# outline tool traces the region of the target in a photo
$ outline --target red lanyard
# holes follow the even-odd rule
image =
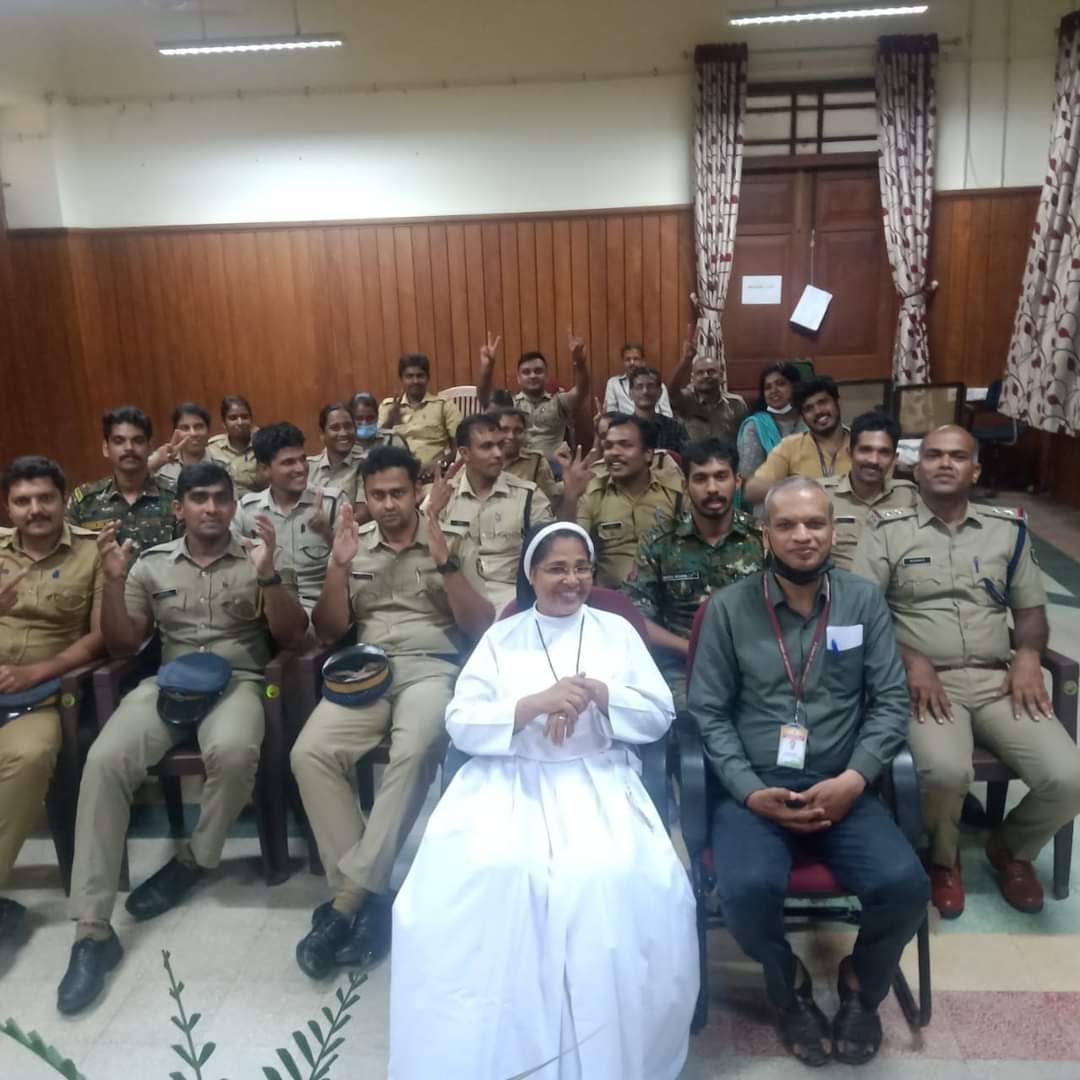
[[[761,575],[766,609],[774,634],[787,677],[791,685],[795,703],[795,717],[798,724],[798,714],[807,676],[811,668],[824,638],[831,607],[831,585],[827,574],[825,580],[826,598],[817,622],[810,648],[800,676],[796,679],[789,654],[771,598],[769,583],[769,574]]]

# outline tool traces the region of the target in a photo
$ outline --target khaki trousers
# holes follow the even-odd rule
[[[417,817],[447,747],[444,716],[459,669],[455,664],[430,656],[404,656],[392,658],[393,683],[387,695],[363,707],[346,707],[324,700],[313,711],[291,750],[291,763],[332,892],[364,890],[373,893],[387,892],[394,862]],[[376,746],[389,730],[391,741],[389,757],[368,821],[364,822],[350,778],[357,761]]]
[[[1011,697],[997,696],[1005,672],[996,670],[964,669],[940,673],[940,679],[952,705],[953,720],[940,725],[932,719],[910,723],[910,744],[920,772],[924,821],[932,839],[931,860],[938,865],[953,866],[957,854],[962,803],[974,777],[972,757],[974,745],[987,749],[1017,773],[1031,790],[1002,823],[1002,840],[1014,858],[1032,861],[1056,831],[1080,812],[1080,750],[1055,717],[1036,722],[1027,717],[1014,719]]]
[[[125,846],[131,803],[149,768],[185,738],[156,714],[157,681],[151,676],[126,695],[88,751],[78,799],[74,857],[69,910],[72,918],[84,923],[108,923],[112,913]],[[192,857],[201,868],[217,867],[229,828],[249,800],[254,787],[264,729],[261,679],[246,673],[235,674],[222,698],[197,728],[197,740],[206,768],[199,820],[189,842]]]
[[[49,785],[61,745],[60,713],[56,708],[43,708],[22,715],[0,727],[0,885],[7,879],[25,839],[39,816]]]

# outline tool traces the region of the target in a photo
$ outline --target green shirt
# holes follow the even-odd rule
[[[804,773],[828,778],[852,767],[872,783],[905,741],[910,705],[903,666],[896,646],[891,616],[881,591],[872,583],[841,570],[830,571],[831,607],[825,637],[806,679],[801,718],[809,732]],[[766,609],[760,573],[716,592],[704,617],[689,690],[689,710],[701,732],[708,759],[727,792],[742,804],[751,793],[767,786],[760,773],[776,771],[780,729],[794,718],[794,698]],[[802,672],[825,596],[823,588],[808,618],[789,608],[774,574],[768,570],[771,598],[796,677]]]
[[[96,482],[80,485],[75,488],[68,500],[65,515],[68,523],[99,533],[115,520],[118,524],[117,540],[122,544],[131,538],[139,551],[173,539],[183,530],[178,525],[171,505],[176,497],[175,488],[160,476],[154,477],[147,476],[140,493],[133,503],[128,503],[111,476]]]

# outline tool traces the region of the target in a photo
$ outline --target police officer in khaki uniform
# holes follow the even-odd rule
[[[207,773],[198,825],[175,858],[129,894],[125,907],[137,919],[151,918],[172,908],[208,870],[218,865],[228,829],[252,795],[263,734],[263,671],[272,654],[271,637],[283,648],[300,648],[307,630],[307,615],[274,567],[275,536],[268,519],[260,519],[257,540],[237,539],[229,530],[236,507],[230,476],[223,465],[208,463],[183,468],[177,490],[177,513],[185,528],[185,537],[148,549],[129,570],[133,544],[118,545],[112,525],[101,533],[98,542],[105,577],[101,623],[106,645],[113,655],[133,655],[157,627],[165,663],[192,652],[212,652],[232,665],[232,680],[196,730]],[[103,989],[105,976],[122,958],[122,947],[110,924],[132,801],[149,768],[191,731],[168,726],[157,713],[158,685],[153,675],[127,694],[89,749],[79,794],[69,912],[77,922],[76,939],[58,994],[59,1011],[72,1014],[88,1006]]]
[[[610,412],[598,414],[594,419],[594,448],[589,455],[592,461],[592,472],[595,477],[608,477],[608,468],[602,456],[602,449],[609,425],[612,419],[620,418],[628,414]],[[684,474],[682,469],[668,451],[660,449],[654,449],[650,468],[652,473],[676,488],[684,483]],[[559,455],[565,465],[572,463],[573,457],[564,452]]]
[[[27,456],[15,459],[0,477],[0,488],[13,528],[0,528],[0,693],[9,703],[0,705],[0,886],[10,873],[26,835],[39,817],[61,744],[60,717],[56,692],[44,695],[46,683],[100,656],[105,651],[100,631],[101,569],[93,534],[65,524],[63,515],[65,478],[57,463],[42,457]],[[13,935],[25,912],[18,902],[0,897],[0,941]]]
[[[307,457],[309,486],[313,488],[335,487],[351,502],[356,503],[359,479],[359,467],[365,452],[357,446],[356,427],[349,406],[342,402],[334,402],[326,405],[320,410],[319,421],[324,447],[320,454]]]
[[[668,523],[682,513],[684,496],[682,480],[676,483],[651,471],[654,431],[648,423],[636,417],[618,415],[610,420],[603,443],[604,462],[608,471],[606,476],[594,477],[591,470],[592,457],[578,458],[564,471],[565,489],[561,517],[574,519],[593,536],[597,554],[597,584],[610,588],[619,588],[631,572],[641,539],[653,528]]]
[[[907,509],[915,505],[917,494],[916,486],[909,481],[895,479],[890,475],[895,464],[900,431],[895,419],[877,410],[857,416],[851,425],[851,471],[841,476],[823,478],[820,483],[830,496],[833,505],[835,537],[832,549],[832,561],[839,569],[850,570],[859,540],[871,514],[881,514],[888,510]]]
[[[329,973],[337,961],[371,959],[388,949],[389,905],[386,900],[393,864],[420,810],[446,748],[444,717],[463,654],[495,618],[491,603],[476,592],[451,554],[433,511],[422,517],[417,511],[419,464],[411,454],[396,447],[378,447],[366,457],[361,470],[373,521],[358,527],[348,503],[338,513],[332,554],[322,594],[311,618],[322,642],[337,642],[354,623],[361,641],[381,647],[390,657],[393,684],[381,699],[353,708],[323,699],[308,719],[291,752],[291,763],[328,878],[333,901],[316,909],[311,931],[296,947],[300,969],[316,979]],[[390,732],[390,758],[366,823],[360,813],[349,777],[355,764]]]
[[[232,478],[237,499],[253,491],[262,491],[266,486],[267,480],[259,471],[252,444],[253,433],[253,411],[247,399],[241,395],[233,394],[223,398],[220,408],[220,415],[226,429],[224,433],[211,436],[207,444],[207,452],[212,459],[224,465],[229,471]]]
[[[968,432],[950,425],[924,438],[915,474],[921,496],[913,509],[884,511],[863,535],[852,569],[886,588],[907,673],[913,713],[909,739],[921,773],[925,822],[932,838],[930,873],[934,902],[944,917],[957,917],[964,908],[964,893],[958,858],[958,834],[962,803],[973,778],[972,746],[985,746],[1018,774],[1031,790],[987,841],[987,853],[1006,901],[1022,911],[1039,911],[1044,895],[1031,863],[1049,838],[1080,811],[1080,750],[1053,716],[1038,658],[1048,642],[1045,593],[1022,512],[970,504],[970,492],[979,475],[977,444]],[[1012,610],[1015,648],[1010,648],[1008,614]]]
[[[467,418],[459,425],[456,440],[464,465],[451,480],[437,478],[428,497],[443,529],[449,537],[457,537],[456,552],[473,586],[490,600],[498,614],[515,598],[518,566],[521,556],[523,538],[532,524],[546,524],[555,520],[548,498],[534,484],[503,471],[503,436],[494,418],[486,414],[478,414]]]
[[[380,405],[378,423],[380,428],[390,430],[407,440],[409,448],[421,463],[421,482],[429,483],[433,477],[436,465],[448,466],[454,457],[454,436],[462,417],[453,403],[429,392],[430,364],[427,355],[410,353],[400,357],[398,368],[404,393],[384,400]]]
[[[506,407],[489,413],[497,423],[503,438],[503,471],[518,478],[535,484],[544,494],[553,506],[562,499],[562,483],[556,480],[547,459],[538,451],[525,448],[528,417],[523,411],[514,407]]]
[[[527,416],[527,444],[529,448],[541,452],[550,462],[564,440],[580,403],[587,400],[590,382],[584,341],[570,330],[568,343],[574,375],[574,386],[569,390],[552,394],[545,389],[548,376],[547,360],[541,352],[533,350],[522,353],[518,363],[518,377],[521,392],[514,395],[513,405]],[[495,362],[502,338],[488,335],[487,343],[480,350],[480,373],[477,387],[480,410],[486,410],[491,397]]]
[[[163,481],[175,490],[181,468],[188,465],[213,462],[213,458],[208,451],[210,416],[206,409],[196,402],[182,402],[173,411],[171,420],[174,431],[170,441],[153,452],[149,460],[149,468],[155,478]]]
[[[173,506],[176,488],[159,477],[151,477],[148,464],[153,428],[149,417],[137,408],[126,406],[106,412],[102,418],[103,456],[110,461],[113,471],[109,477],[76,487],[69,498],[65,513],[69,523],[98,533],[111,522],[117,522],[119,542],[133,540],[137,551],[174,538],[177,527]]]
[[[312,488],[308,481],[308,463],[304,453],[305,438],[301,430],[288,421],[265,426],[255,434],[253,446],[261,468],[268,478],[270,484],[264,491],[251,493],[241,499],[232,527],[237,536],[257,539],[259,518],[265,516],[273,526],[278,547],[275,561],[280,568],[290,570],[294,575],[301,604],[310,612],[319,598],[330,552],[333,524],[345,497],[335,488]]]

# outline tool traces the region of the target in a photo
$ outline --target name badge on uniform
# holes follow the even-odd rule
[[[600,522],[597,527],[598,532],[601,537],[612,536],[622,532],[624,523],[621,521],[610,521],[608,522]]]
[[[686,573],[668,574],[662,575],[662,581],[667,582],[700,581],[700,575],[695,572]]]
[[[451,526],[460,528],[469,529],[470,525],[469,521],[451,519],[450,524]]]
[[[351,572],[351,576],[356,579],[368,581],[373,581],[375,576],[373,572],[353,570]]]
[[[913,556],[911,557],[905,557],[902,561],[902,566],[910,566],[915,565],[930,564],[933,559],[929,556]]]
[[[834,517],[834,523],[839,524],[855,524],[856,520],[855,516],[851,515],[850,516],[846,515],[844,516],[838,515]]]
[[[804,769],[808,737],[808,729],[801,724],[794,723],[781,726],[777,760],[777,766],[798,769]]]
[[[178,589],[173,588],[152,593],[152,600],[159,600],[176,596],[178,593]]]

